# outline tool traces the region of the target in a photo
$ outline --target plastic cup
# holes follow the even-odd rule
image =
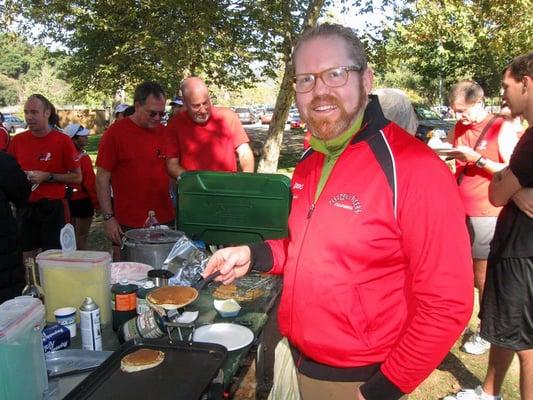
[[[71,338],[76,336],[76,307],[64,307],[55,310],[54,313],[56,321],[61,325],[66,327],[69,329]]]

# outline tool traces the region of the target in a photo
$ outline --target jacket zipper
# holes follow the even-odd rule
[[[303,233],[301,244],[298,252],[298,256],[296,260],[296,264],[295,269],[293,274],[292,287],[293,287],[292,294],[291,302],[290,325],[290,329],[289,331],[292,336],[293,328],[292,330],[293,323],[293,319],[295,292],[294,287],[295,289],[295,284],[296,280],[297,272],[300,262],[300,258],[302,253],[303,244],[305,240],[308,230],[310,222],[310,218],[315,207],[315,203],[312,203],[311,207],[309,208],[304,234]]]
[[[329,177],[331,177],[337,166],[337,161],[332,169],[328,178],[326,182],[323,187],[321,192],[317,199],[312,202],[308,210],[306,220],[307,218],[305,230],[303,235],[296,262],[296,266],[294,271],[292,285],[293,289],[292,294],[291,304],[290,327],[289,331],[292,335],[293,317],[294,299],[295,289],[294,291],[297,272],[298,267],[300,263],[300,259],[302,252],[303,244],[307,235],[310,223],[310,220],[316,206],[316,203],[321,196],[329,182]],[[343,155],[341,154],[339,158]]]
[[[307,216],[308,221],[311,217],[315,208],[315,204],[317,203],[312,203],[308,211]]]

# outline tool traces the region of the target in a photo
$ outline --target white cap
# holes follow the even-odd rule
[[[85,128],[83,125],[76,123],[74,124],[70,124],[66,127],[65,128],[63,133],[67,134],[71,139],[75,136],[88,136],[90,132],[89,129]]]
[[[129,106],[129,105],[125,103],[121,103],[117,105],[114,112],[115,116],[117,113],[121,113],[125,111]]]

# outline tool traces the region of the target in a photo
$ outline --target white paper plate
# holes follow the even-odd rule
[[[237,324],[227,323],[216,323],[202,326],[195,330],[193,337],[193,341],[199,342],[214,343],[222,345],[227,348],[228,351],[234,351],[245,347],[253,341],[254,335],[252,331],[248,328]]]

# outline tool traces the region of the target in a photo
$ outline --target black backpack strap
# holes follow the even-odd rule
[[[368,139],[368,143],[373,152],[387,179],[388,184],[392,191],[394,215],[397,220],[397,183],[396,168],[392,151],[385,138],[382,130]]]

